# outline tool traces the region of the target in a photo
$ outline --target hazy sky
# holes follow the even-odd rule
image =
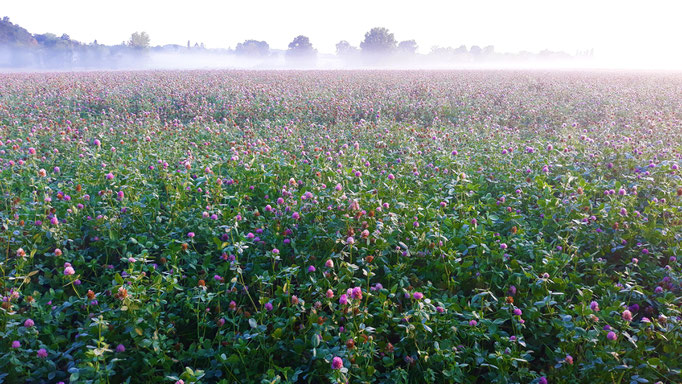
[[[266,40],[272,48],[284,49],[297,34],[306,35],[320,52],[333,53],[337,42],[344,39],[357,46],[371,27],[384,26],[394,33],[397,40],[416,39],[420,52],[427,53],[433,46],[494,45],[498,52],[537,51],[544,49],[562,50],[572,54],[577,50],[594,49],[596,57],[608,61],[626,61],[643,65],[682,68],[682,1],[668,0],[631,1],[627,0],[478,0],[474,1],[332,0],[254,0],[234,1],[202,0],[185,1],[167,0],[0,0],[0,16],[7,16],[33,33],[67,33],[76,40],[87,42],[97,39],[99,43],[114,44],[127,40],[133,31],[146,31],[151,37],[153,46],[174,43],[184,45],[187,41],[204,43],[209,48],[228,48],[246,39]]]

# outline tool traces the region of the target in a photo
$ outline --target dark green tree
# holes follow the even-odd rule
[[[295,37],[291,43],[289,43],[287,53],[286,51],[287,58],[298,59],[312,59],[316,57],[317,51],[310,42],[308,37],[301,35]]]
[[[396,48],[396,41],[394,36],[387,28],[379,27],[375,27],[365,34],[364,40],[360,45],[362,52],[372,55],[379,55],[383,56],[391,54]]]

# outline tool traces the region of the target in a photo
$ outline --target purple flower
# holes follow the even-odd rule
[[[30,319],[26,319],[24,323],[24,326],[27,328],[33,327],[35,324],[33,320],[29,318]]]
[[[346,294],[342,294],[339,298],[339,303],[342,305],[346,305],[348,302],[348,296]]]
[[[513,315],[517,316],[521,316],[522,315],[522,311],[518,308],[515,308],[513,311]]]
[[[339,357],[334,357],[332,360],[331,367],[332,365],[332,369],[337,370],[341,369],[343,366],[343,360]]]
[[[308,268],[308,272],[310,272],[311,273],[316,271],[316,268],[314,266],[310,265]]]
[[[548,382],[545,376],[543,376],[539,378],[538,383],[539,384],[547,384]]]
[[[271,311],[273,309],[273,305],[269,302],[264,305],[264,306],[267,311]]]
[[[420,300],[425,296],[420,292],[415,292],[413,295],[414,299],[419,300]]]
[[[11,343],[11,348],[16,349],[17,349],[21,347],[21,342],[16,340]]]
[[[190,238],[194,238],[195,237],[195,233],[193,232],[188,232],[187,236]]]
[[[472,327],[477,325],[477,321],[472,319],[472,320],[469,321],[469,325],[472,326]]]
[[[64,272],[63,270],[64,275],[74,275],[75,273],[75,272],[74,268],[69,265],[70,266],[65,267]]]
[[[592,301],[590,304],[590,308],[594,311],[599,311],[599,305],[596,301]]]
[[[505,243],[501,243],[500,246],[500,248],[504,250],[505,249],[507,249],[507,244]]]
[[[633,320],[632,319],[633,317],[631,311],[626,309],[622,313],[622,319],[629,322]]]
[[[46,349],[42,348],[37,351],[37,357],[42,358],[46,358],[48,355],[48,353]]]
[[[511,285],[508,290],[508,293],[510,296],[514,296],[516,294],[517,290],[515,286],[513,285]]]
[[[613,341],[617,339],[617,336],[615,332],[611,331],[607,333],[607,339]]]
[[[355,242],[353,237],[351,236],[349,236],[346,240],[347,244],[351,244],[350,245],[354,244],[354,242]]]
[[[354,287],[352,290],[352,291],[351,295],[353,299],[361,300],[362,298],[362,291],[361,287]]]
[[[125,352],[126,349],[124,345],[122,344],[118,344],[116,348],[116,352],[121,353]]]

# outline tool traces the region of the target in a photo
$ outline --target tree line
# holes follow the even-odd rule
[[[66,34],[59,36],[51,33],[39,34],[31,34],[25,29],[11,22],[7,16],[0,20],[0,67],[69,68],[114,67],[118,64],[134,65],[138,61],[144,61],[146,56],[153,52],[226,54],[251,59],[264,59],[283,54],[281,50],[273,50],[266,41],[248,39],[237,44],[234,49],[206,49],[202,43],[188,41],[186,46],[173,44],[152,47],[150,36],[145,32],[133,32],[128,40],[116,45],[106,45],[98,44],[97,40],[87,44],[72,39]],[[347,62],[370,64],[377,64],[398,58],[402,60],[411,60],[417,56],[418,45],[415,40],[397,41],[393,33],[383,27],[376,27],[366,32],[362,41],[357,48],[344,39],[336,44],[336,57]],[[457,48],[436,46],[431,48],[428,58],[444,61],[469,60],[483,60],[497,56],[493,46],[480,47],[473,44],[469,49],[463,45]],[[284,54],[285,62],[298,66],[314,66],[319,54],[307,36],[299,35],[290,42]],[[544,51],[538,56],[570,57],[565,53]]]

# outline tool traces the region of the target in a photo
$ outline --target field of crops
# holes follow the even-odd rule
[[[0,75],[0,382],[15,383],[464,383],[667,383],[682,382],[682,272],[682,74],[494,72],[195,72],[127,72]]]

